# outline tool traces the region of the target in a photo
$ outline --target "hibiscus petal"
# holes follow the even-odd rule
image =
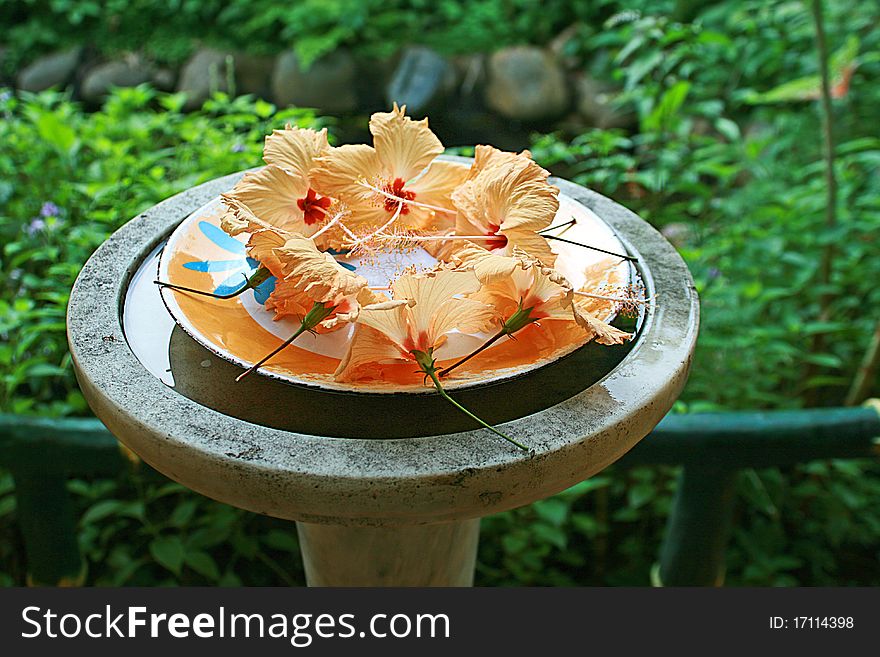
[[[427,119],[415,121],[405,115],[405,106],[400,108],[395,104],[391,112],[373,114],[370,120],[370,130],[374,139],[374,146],[380,160],[383,175],[387,175],[392,181],[397,178],[406,182],[418,175],[443,151],[442,143],[429,128]]]
[[[366,279],[342,267],[331,255],[319,251],[312,240],[301,236],[292,236],[287,239],[284,244],[273,251],[281,263],[281,274],[284,280],[294,283],[297,288],[315,302],[338,304],[343,297],[356,297],[367,284]]]
[[[403,355],[398,347],[381,332],[367,325],[358,325],[347,350],[334,375],[335,379],[339,381],[350,381],[368,377],[374,370],[377,363],[393,359],[402,359]]]
[[[620,330],[600,320],[588,312],[578,307],[577,303],[571,305],[575,320],[580,326],[586,330],[590,339],[595,339],[599,344],[608,345],[613,345],[622,344],[631,337],[631,334]]]
[[[468,166],[458,163],[438,160],[433,162],[423,174],[406,186],[408,190],[415,192],[417,201],[455,210],[450,197],[455,188],[462,184],[467,177],[469,170]]]
[[[358,323],[369,326],[385,335],[387,339],[396,344],[401,350],[408,337],[407,309],[412,302],[405,300],[392,300],[366,306],[361,309],[357,319]]]
[[[339,146],[315,159],[316,165],[310,175],[313,187],[320,194],[337,198],[354,207],[365,204],[373,204],[375,192],[366,188],[360,183],[364,181],[373,181],[379,173],[379,160],[375,150],[369,146],[361,144]]]
[[[477,333],[485,331],[496,321],[497,315],[494,308],[471,298],[451,298],[439,305],[435,310],[432,316],[428,334],[434,346],[439,345],[443,336],[451,331],[456,329],[464,333]]]
[[[308,191],[308,181],[302,177],[291,173],[274,165],[268,165],[258,172],[246,174],[227,197],[238,201],[259,219],[275,227],[288,231],[305,232],[302,210],[297,205],[298,200],[305,197]]]
[[[308,181],[309,171],[314,167],[314,158],[329,151],[329,146],[326,128],[319,131],[292,127],[288,124],[283,130],[274,130],[271,135],[266,137],[264,151],[264,160],[269,164],[278,166],[303,179]]]
[[[483,171],[490,168],[501,165],[508,165],[532,159],[530,151],[524,150],[519,154],[512,152],[502,151],[490,145],[476,145],[475,150],[474,161],[469,174],[469,179],[475,178]]]
[[[481,234],[488,234],[497,226],[504,232],[514,230],[535,232],[550,225],[559,207],[557,195],[559,190],[546,182],[549,174],[524,154],[517,155],[481,149],[480,171],[452,193],[452,200],[460,215],[456,228],[464,235],[471,225]]]
[[[494,254],[474,244],[468,244],[457,251],[451,256],[453,263],[457,266],[472,266],[480,282],[485,285],[509,279],[515,269],[520,265],[520,261],[516,258]]]
[[[408,299],[416,302],[410,311],[412,324],[410,328],[411,334],[415,336],[431,331],[432,317],[442,303],[456,296],[463,296],[477,291],[481,284],[472,270],[460,270],[442,269],[440,270],[417,275],[403,275],[392,284],[393,295],[394,299]],[[439,337],[441,333],[428,333],[431,339]]]
[[[538,260],[544,265],[552,267],[556,260],[557,256],[551,249],[547,240],[539,234],[535,232],[524,230],[506,230],[502,229],[502,233],[508,238],[508,244],[505,251],[511,253],[518,249],[526,253],[531,257]]]

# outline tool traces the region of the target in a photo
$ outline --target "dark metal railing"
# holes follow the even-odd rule
[[[619,461],[619,465],[678,464],[683,466],[654,578],[655,583],[670,586],[709,586],[723,583],[725,551],[731,528],[737,475],[740,469],[794,464],[817,459],[877,457],[880,432],[880,402],[874,400],[863,407],[764,412],[741,412],[667,416],[640,444]],[[66,485],[68,476],[116,475],[127,460],[116,439],[95,419],[49,419],[0,414],[0,465],[10,471],[15,479],[18,515],[26,553],[30,584],[80,584],[85,571],[77,542],[75,513]]]

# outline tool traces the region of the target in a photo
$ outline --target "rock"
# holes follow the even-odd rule
[[[16,86],[24,91],[37,92],[53,87],[62,87],[71,81],[82,54],[82,47],[77,47],[54,53],[40,57],[19,72]]]
[[[111,87],[132,87],[153,80],[153,74],[150,64],[137,58],[126,61],[115,61],[99,64],[87,72],[80,87],[80,95],[86,102],[97,103],[101,102],[110,91]]]
[[[619,92],[614,86],[587,76],[581,76],[576,80],[577,100],[577,111],[586,126],[604,129],[633,127],[637,122],[637,116],[634,111],[619,106],[614,102]]]
[[[505,48],[493,54],[489,61],[488,85],[486,92],[486,102],[490,108],[505,117],[523,121],[536,121],[555,118],[565,113],[569,103],[569,95],[565,77],[554,55],[537,47],[527,46]]]
[[[410,114],[422,115],[432,108],[436,108],[450,92],[454,90],[456,82],[456,72],[450,62],[430,48],[416,46],[406,48],[386,89],[386,99],[389,106],[396,102],[400,105],[406,105]]]
[[[158,89],[162,91],[170,91],[174,89],[176,80],[176,74],[174,70],[167,68],[159,68],[153,70],[152,79],[152,84]]]
[[[358,105],[356,113],[366,115],[376,112],[388,111],[387,91],[388,83],[395,72],[402,54],[398,52],[387,58],[360,56],[356,59],[355,90]]]
[[[271,81],[275,63],[274,57],[253,55],[248,53],[236,53],[234,57],[235,68],[236,90],[240,94],[251,94],[265,98],[269,97],[271,93]]]
[[[346,50],[337,50],[316,61],[306,71],[302,68],[295,53],[291,51],[284,52],[277,59],[272,78],[272,88],[275,103],[282,106],[292,105],[315,108],[323,112],[343,114],[353,112],[357,107],[357,95],[355,91],[356,68],[353,57]]]
[[[234,58],[232,54],[212,49],[204,48],[194,53],[186,63],[181,72],[177,87],[177,92],[183,92],[188,96],[183,109],[188,112],[197,109],[216,91],[229,91],[228,81],[230,73],[234,74]]]
[[[476,54],[460,55],[453,59],[457,75],[460,80],[459,91],[462,98],[471,104],[475,103],[482,107],[484,106],[483,94],[473,92],[483,89],[487,82],[487,57],[481,53]]]

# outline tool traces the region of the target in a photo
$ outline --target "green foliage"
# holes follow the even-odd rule
[[[302,581],[295,531],[289,523],[256,515],[208,500],[175,483],[170,483],[151,473],[136,468],[115,480],[72,481],[69,487],[81,512],[79,533],[80,545],[88,564],[88,582],[98,585],[213,585],[236,586],[245,582],[250,585],[294,584]]]
[[[92,43],[104,54],[142,50],[159,62],[174,63],[181,61],[199,42],[260,53],[276,52],[291,46],[306,64],[343,45],[366,57],[386,57],[408,44],[427,44],[449,54],[491,50],[516,43],[544,43],[575,21],[594,22],[611,13],[616,2],[570,3],[565,0],[313,0],[224,0],[104,0],[0,0],[0,25],[9,25],[7,38],[13,61],[26,61],[38,53],[69,43]],[[152,27],[162,25],[159,33]]]
[[[487,50],[510,43],[547,41],[560,29],[579,20],[563,51],[597,78],[617,82],[624,90],[618,101],[638,114],[638,130],[536,136],[532,152],[546,166],[628,205],[675,238],[694,275],[702,302],[702,326],[694,367],[678,411],[797,407],[815,389],[824,404],[840,403],[876,320],[880,266],[876,238],[880,224],[880,140],[876,136],[880,39],[876,3],[827,3],[829,41],[840,67],[857,60],[849,91],[834,102],[838,141],[839,229],[825,229],[820,124],[813,102],[752,105],[752,99],[817,73],[809,12],[801,2],[720,2],[697,8],[693,23],[670,19],[669,3],[642,2],[646,11],[618,13],[619,3],[507,2],[269,2],[103,1],[0,3],[0,23],[13,24],[8,42],[22,55],[87,37],[107,49],[154,47],[177,59],[189,49],[192,34],[238,46],[261,42],[274,50],[294,43],[305,60],[343,45],[379,57],[410,41],[436,44],[448,52]],[[116,92],[101,111],[90,115],[54,93],[0,100],[0,289],[0,411],[64,415],[88,413],[72,376],[63,331],[68,290],[82,263],[103,239],[129,217],[183,188],[258,163],[263,134],[289,120],[316,126],[316,118],[305,112],[280,112],[266,102],[217,96],[198,113],[182,115],[180,98],[140,88]],[[288,524],[214,503],[144,471],[123,472],[117,479],[71,482],[91,584],[302,584],[296,539]],[[484,520],[477,582],[489,585],[647,584],[671,504],[675,468],[612,468],[558,496]],[[735,585],[879,585],[880,467],[871,461],[831,461],[790,468],[743,472],[738,485],[738,518],[728,557],[728,583]],[[0,585],[22,584],[25,574],[10,474],[0,473]],[[827,242],[837,243],[831,290],[816,287],[818,257]],[[833,293],[832,320],[818,322],[819,294]],[[811,337],[826,334],[826,351],[810,353]],[[156,24],[169,26],[149,39],[139,31]],[[803,376],[809,363],[820,366],[812,379]]]
[[[839,226],[830,232],[825,225],[826,190],[822,175],[820,122],[814,107],[752,108],[747,102],[752,95],[728,86],[727,79],[747,80],[757,70],[769,75],[777,60],[763,53],[763,67],[731,55],[748,49],[754,33],[765,33],[782,19],[775,13],[764,13],[766,24],[753,21],[721,35],[705,25],[680,25],[663,18],[611,19],[618,29],[601,34],[600,44],[612,48],[603,76],[623,79],[626,91],[621,100],[638,111],[640,130],[635,135],[596,130],[568,139],[553,135],[539,137],[532,148],[536,158],[556,172],[619,199],[659,227],[677,229],[681,251],[693,272],[702,302],[702,324],[694,370],[683,398],[692,410],[800,406],[809,390],[820,388],[824,405],[841,404],[878,317],[864,311],[880,302],[874,282],[880,275],[875,236],[880,225],[880,145],[869,122],[862,119],[880,98],[872,79],[880,68],[869,61],[854,75],[851,92],[837,102],[835,124],[838,140]],[[816,281],[822,250],[829,241],[838,245],[832,289],[822,289]],[[836,38],[843,45],[837,60],[851,59],[857,46],[838,23]],[[868,24],[878,11],[875,6],[849,14],[846,27]],[[803,48],[800,57],[816,66],[812,42],[798,37],[786,49],[787,58],[795,45]],[[820,296],[828,292],[834,296],[831,321],[817,321]],[[787,6],[776,9],[792,24],[798,27],[808,14]],[[862,41],[863,54],[880,52],[880,37],[873,33]],[[827,336],[825,352],[811,353],[811,337],[819,332]],[[804,379],[808,364],[820,366],[820,373]],[[724,64],[723,77],[706,62]]]
[[[265,133],[289,121],[308,126],[318,125],[312,114],[302,110],[276,111],[272,104],[241,98],[232,101],[221,94],[206,103],[202,112],[186,115],[173,110],[180,106],[180,97],[157,94],[144,86],[117,92],[101,111],[88,115],[54,92],[36,96],[8,97],[0,103],[0,112],[6,117],[0,124],[0,272],[0,408],[10,412],[57,416],[84,413],[87,408],[75,385],[66,344],[65,313],[69,290],[85,258],[112,232],[130,218],[168,196],[215,177],[258,164]]]

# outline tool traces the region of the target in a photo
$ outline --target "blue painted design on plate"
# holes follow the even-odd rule
[[[206,221],[199,221],[199,227],[202,233],[216,245],[222,249],[238,257],[233,259],[219,260],[195,261],[184,263],[183,267],[194,271],[205,272],[230,272],[229,276],[225,279],[213,290],[213,294],[224,295],[230,294],[242,288],[246,284],[247,278],[261,265],[258,261],[246,255],[246,249],[245,245],[227,234],[220,228]],[[274,291],[277,281],[276,277],[272,276],[255,288],[254,293],[257,302],[264,305],[270,295]],[[356,271],[356,266],[346,262],[338,262],[341,266],[351,271]],[[348,254],[328,248],[327,253],[334,256]]]

